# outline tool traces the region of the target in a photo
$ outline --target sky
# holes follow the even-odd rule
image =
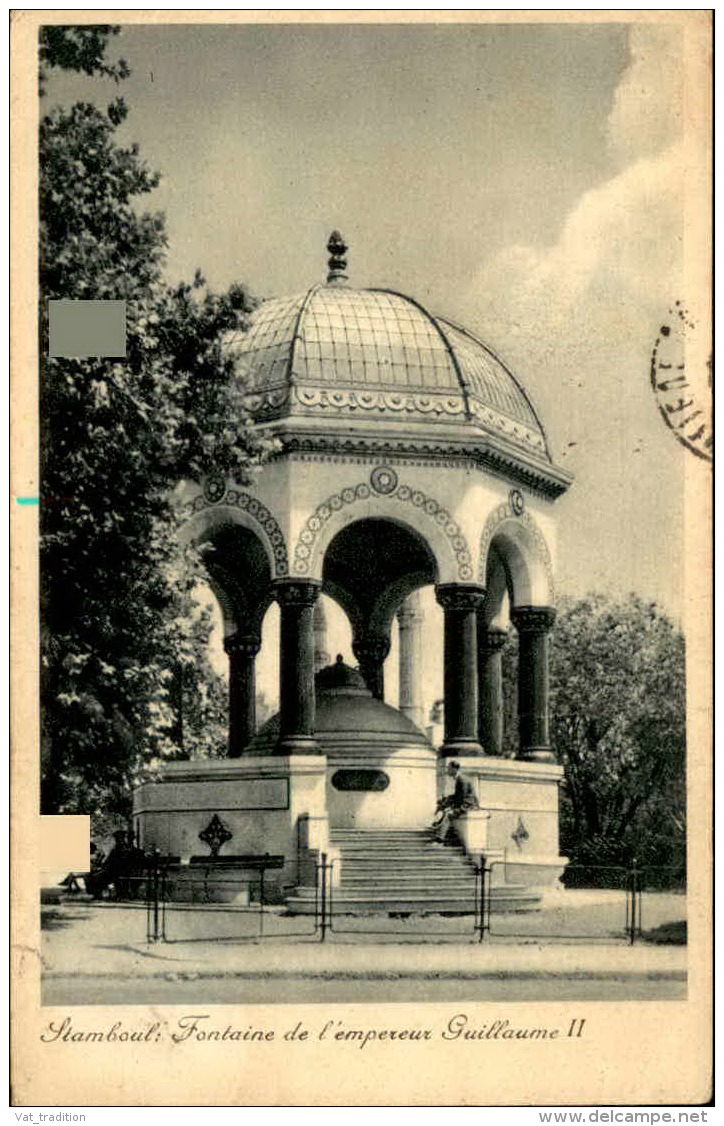
[[[685,162],[682,129],[682,35],[676,24],[514,24],[445,26],[126,26],[111,46],[133,69],[122,91],[131,111],[121,133],[164,178],[148,205],[167,213],[170,279],[190,278],[199,266],[213,288],[244,281],[259,296],[295,293],[325,278],[328,232],[337,227],[347,237],[350,284],[396,288],[476,332],[501,355],[530,393],[547,431],[554,460],[574,474],[574,484],[556,504],[558,522],[557,591],[566,594],[637,592],[679,619],[682,611],[683,475],[687,453],[664,424],[651,390],[648,367],[659,327],[682,292],[682,206]],[[110,100],[117,92],[112,83],[65,76],[49,84],[47,101]]]

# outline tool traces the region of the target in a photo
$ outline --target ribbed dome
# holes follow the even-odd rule
[[[382,418],[414,423],[442,422],[463,424],[487,438],[492,437],[550,461],[544,431],[523,388],[489,348],[469,332],[443,318],[430,314],[411,298],[383,289],[358,289],[338,284],[316,285],[305,294],[265,301],[253,315],[250,331],[230,334],[226,344],[246,379],[248,408],[259,421],[292,416],[369,420]]]
[[[316,677],[316,707],[315,738],[322,752],[337,751],[364,752],[365,748],[376,751],[415,746],[431,747],[429,742],[419,729],[400,711],[375,698],[365,686],[360,673],[339,661],[319,672]],[[275,752],[279,733],[279,718],[276,714],[261,728],[248,747],[249,754],[266,754]]]

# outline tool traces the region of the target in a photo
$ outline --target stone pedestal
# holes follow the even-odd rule
[[[221,846],[219,856],[281,854],[285,857],[284,868],[267,872],[264,883],[270,900],[282,900],[284,891],[309,877],[309,858],[304,856],[304,848],[328,852],[326,795],[327,763],[325,756],[244,756],[240,758],[165,763],[157,772],[154,781],[141,784],[134,793],[134,825],[140,847],[148,852],[156,847],[162,854],[179,856],[184,864],[193,856],[205,855],[206,847],[199,838],[216,814],[233,836]],[[315,830],[300,839],[303,820]]]
[[[496,884],[514,884],[540,888],[558,884],[568,860],[559,855],[559,786],[563,777],[563,768],[553,763],[529,762],[483,756],[460,759],[462,770],[475,784],[480,810],[474,814],[469,830],[476,833],[478,842],[482,831],[476,824],[476,818],[485,818],[485,849],[483,853],[491,866],[492,881]]]

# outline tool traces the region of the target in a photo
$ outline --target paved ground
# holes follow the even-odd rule
[[[337,919],[335,931],[321,944],[310,919],[285,917],[280,910],[265,910],[262,939],[258,911],[175,907],[166,913],[168,942],[146,943],[146,910],[141,906],[71,903],[43,908],[42,956],[44,1004],[278,1002],[547,999],[679,999],[686,991],[686,947],[626,942],[624,898],[617,892],[568,891],[542,911],[529,915],[493,916],[491,936],[479,944],[471,918]],[[685,897],[663,894],[645,897],[643,919],[645,930],[685,919]]]

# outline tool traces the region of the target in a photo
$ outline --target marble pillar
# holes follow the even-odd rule
[[[314,649],[314,609],[319,593],[320,584],[315,580],[285,579],[275,583],[275,595],[280,606],[280,724],[278,750],[280,754],[292,755],[317,752],[314,738],[315,720]]]
[[[224,638],[224,647],[229,659],[229,703],[228,758],[238,758],[256,733],[256,696],[255,661],[261,645],[261,638],[257,635],[246,635],[239,632]]]
[[[483,753],[478,736],[477,616],[477,612],[482,603],[484,592],[482,588],[468,584],[444,584],[436,587],[436,597],[444,612],[444,649],[445,737],[441,752],[446,757],[478,755]]]
[[[397,613],[399,636],[399,710],[411,720],[421,731],[425,732],[426,720],[422,694],[422,624],[425,618],[421,608],[419,592],[416,591],[407,598]]]
[[[503,749],[503,715],[502,651],[507,639],[507,631],[500,629],[488,627],[482,615],[479,613],[477,627],[478,649],[478,675],[479,739],[485,754],[493,756],[501,756]]]
[[[555,610],[550,607],[525,606],[512,608],[511,619],[519,635],[518,701],[520,744],[517,757],[526,760],[549,762],[555,760],[550,745],[549,722],[549,680],[548,635],[555,618]]]

